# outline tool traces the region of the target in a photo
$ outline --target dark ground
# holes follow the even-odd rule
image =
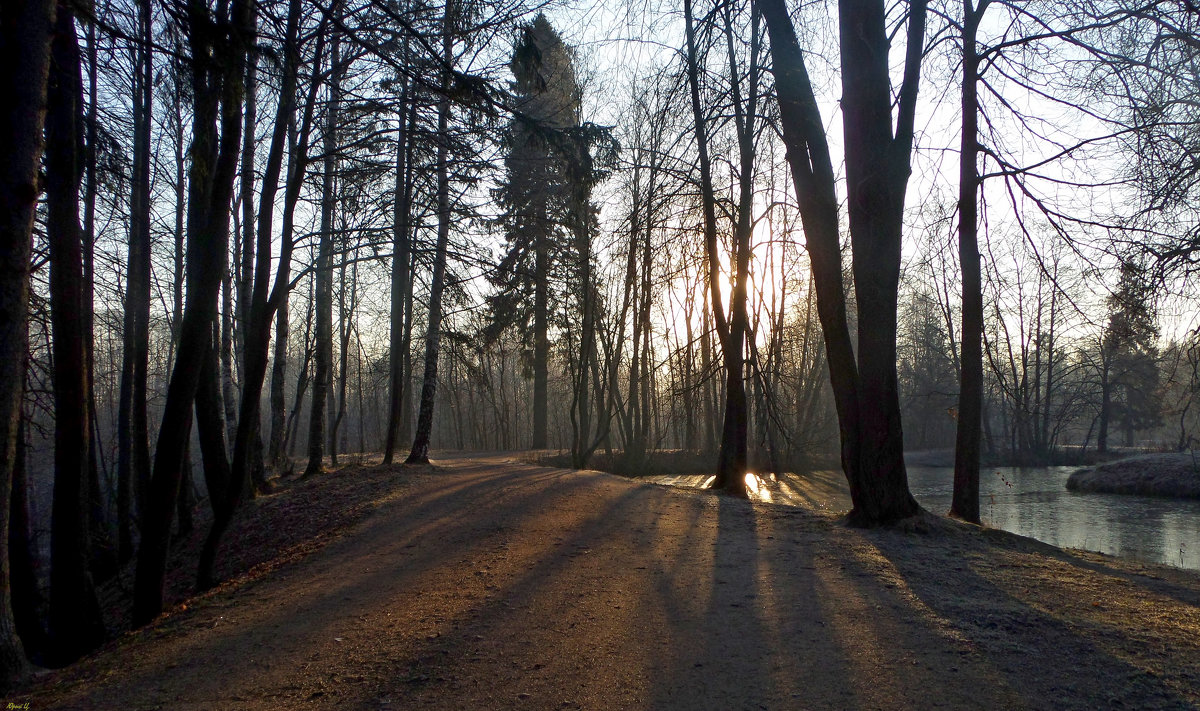
[[[232,558],[255,571],[119,640],[71,668],[44,677],[30,693],[6,701],[30,702],[30,708],[129,709],[613,709],[1196,708],[1200,701],[1200,577],[1193,573],[1057,549],[1019,537],[929,517],[906,530],[864,531],[845,528],[831,515],[649,485],[597,472],[574,472],[524,464],[502,455],[441,459],[433,470],[351,468],[292,487],[261,502],[231,541]],[[275,536],[283,536],[285,552],[254,564],[241,549],[264,550]],[[309,537],[284,535],[283,530],[317,532]]]

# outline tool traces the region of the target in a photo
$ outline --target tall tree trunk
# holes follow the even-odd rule
[[[273,351],[271,380],[269,400],[271,425],[269,442],[268,459],[269,463],[277,472],[284,467],[286,460],[286,402],[287,352],[288,340],[290,336],[289,305],[285,298],[280,305],[276,313],[275,338]]]
[[[858,318],[859,413],[861,430],[860,465],[864,474],[863,501],[856,502],[850,518],[865,525],[890,522],[918,514],[921,510],[909,491],[903,455],[903,443],[896,362],[897,305],[905,193],[908,182],[920,64],[924,52],[925,0],[913,0],[909,5],[904,78],[900,89],[894,135],[885,5],[883,0],[843,0],[839,3],[844,135],[852,259]]]
[[[302,8],[299,0],[290,0],[284,40],[284,63],[281,90],[262,186],[257,228],[256,256],[244,331],[243,354],[243,386],[229,476],[231,485],[223,491],[223,500],[214,504],[214,520],[202,554],[197,584],[206,588],[215,582],[213,567],[221,539],[241,501],[250,491],[250,480],[258,491],[269,491],[262,459],[261,416],[260,408],[262,387],[266,372],[272,315],[278,310],[280,314],[276,369],[278,373],[278,412],[282,413],[287,341],[287,301],[290,290],[290,272],[294,238],[294,214],[307,164],[307,149],[317,91],[320,85],[318,74],[325,35],[320,29],[313,61],[314,69],[299,136],[290,146],[289,174],[286,182],[280,240],[281,249],[275,282],[268,295],[271,267],[274,205],[282,166],[284,146],[294,124],[296,86],[299,67],[298,30]],[[282,433],[282,414],[276,417],[273,409],[273,438]],[[282,446],[276,448],[273,443],[273,457],[281,457]]]
[[[95,388],[94,307],[95,263],[95,213],[97,194],[97,120],[96,113],[98,90],[97,44],[95,22],[87,22],[86,46],[88,71],[88,91],[87,112],[83,119],[85,132],[83,166],[85,177],[83,200],[83,295],[81,307],[89,400],[88,405],[92,434],[89,443],[89,464],[90,534],[93,544],[92,568],[94,576],[107,577],[115,573],[120,562],[116,543],[110,537],[107,502],[101,483],[101,471],[103,459],[103,443],[100,436]]]
[[[549,313],[549,272],[550,268],[549,245],[549,236],[545,234],[545,218],[536,226],[534,267],[535,275],[533,324],[534,332],[533,375],[534,381],[532,410],[533,414],[533,434],[531,444],[532,449],[545,449],[548,445],[548,397],[549,339],[548,335]]]
[[[351,281],[347,282],[347,265],[344,261],[340,269],[339,310],[339,347],[338,388],[337,404],[330,434],[331,462],[335,467],[340,447],[341,427],[348,409],[347,400],[347,391],[349,379],[349,346],[354,332],[352,318],[356,307],[357,279],[357,261],[354,261],[353,266],[349,267]]]
[[[700,97],[699,84],[699,61],[691,0],[684,0],[687,71],[700,171],[702,204],[710,297],[726,374],[726,410],[714,485],[732,494],[745,496],[745,453],[746,433],[744,388],[742,384],[744,325],[738,333],[733,333],[721,300],[715,201],[710,158],[708,152],[707,123]],[[743,323],[736,313],[737,294],[731,297],[734,327]],[[745,285],[735,280],[735,290]],[[740,263],[740,247],[734,259]]]
[[[80,315],[82,308],[82,240],[78,212],[82,169],[82,93],[81,64],[73,14],[68,6],[59,5],[47,97],[46,142],[47,234],[50,250],[50,294],[53,337],[55,434],[53,509],[52,513],[50,615],[53,663],[66,664],[98,646],[104,640],[105,630],[90,571],[88,460],[90,430],[84,337]]]
[[[412,393],[414,389],[413,376],[412,338],[413,334],[414,285],[417,260],[417,251],[412,248],[409,265],[409,276],[405,297],[405,306],[404,327],[402,348],[404,389],[406,393]],[[402,405],[398,438],[402,441],[406,441],[411,437],[413,428],[413,412],[410,402],[410,396],[406,395],[405,399]],[[410,152],[410,173],[412,155]]]
[[[244,389],[246,377],[246,331],[251,309],[251,293],[255,283],[255,257],[256,253],[254,200],[257,103],[257,55],[253,52],[246,64],[244,122],[239,180],[241,216],[241,233],[235,241],[239,248],[237,271],[236,308],[234,348],[239,355],[238,373]],[[293,99],[294,87],[290,93],[285,85],[280,92],[280,104]],[[232,399],[229,405],[237,403]]]
[[[305,331],[302,343],[302,357],[297,372],[297,380],[295,390],[295,400],[287,421],[285,443],[289,456],[294,456],[298,438],[299,418],[306,393],[310,383],[310,368],[313,351],[312,339],[313,323],[313,295],[315,291],[314,280],[310,280],[309,297],[307,301],[308,307],[304,320]]]
[[[38,194],[38,174],[43,145],[43,127],[55,10],[54,0],[30,0],[0,5],[0,66],[7,68],[0,76],[0,96],[8,97],[0,108],[0,138],[6,150],[0,151],[0,534],[9,531],[13,475],[16,461],[27,343],[29,280],[31,237]],[[9,535],[0,535],[0,692],[8,692],[28,678],[29,667],[14,623],[11,598]]]
[[[215,336],[219,357],[219,381],[221,395],[220,404],[227,433],[227,441],[234,438],[237,427],[238,414],[237,405],[237,391],[234,380],[234,307],[233,290],[234,286],[232,273],[227,269],[222,279],[221,300],[221,313],[218,323],[218,330]],[[236,223],[233,230],[233,238],[237,241],[238,231]]]
[[[436,192],[438,218],[437,235],[430,290],[423,381],[414,441],[406,463],[428,463],[433,421],[441,331],[442,305],[450,226],[448,129],[450,107],[448,95],[451,78],[450,74],[453,62],[452,3],[447,1],[443,21],[443,45],[442,94],[438,103],[437,187]]]
[[[294,119],[299,57],[297,38],[302,4],[297,0],[290,0],[283,46],[284,62],[280,94],[263,179],[256,234],[257,246],[251,236],[255,231],[247,228],[244,251],[249,249],[257,255],[255,260],[244,264],[243,269],[252,273],[247,279],[243,348],[243,385],[234,442],[231,472],[236,487],[230,491],[235,498],[225,504],[230,512],[236,508],[248,481],[253,477],[255,489],[268,490],[262,463],[260,409],[262,387],[268,363],[271,321],[275,311],[286,299],[292,248],[292,216],[295,204],[293,180],[302,180],[307,158],[299,146],[293,146],[285,197],[282,242],[279,269],[273,295],[268,293],[271,270],[274,210],[287,136]],[[284,315],[282,347],[275,349],[286,357],[286,315]],[[311,102],[306,107],[306,118],[311,121]],[[315,102],[315,85],[308,94]],[[251,221],[252,215],[248,212],[245,219]],[[300,141],[307,143],[307,134]]]
[[[962,298],[962,339],[954,482],[950,515],[974,523],[980,523],[979,498],[979,479],[983,381],[983,311],[981,263],[978,241],[978,200],[979,180],[977,164],[979,148],[978,135],[978,82],[979,60],[976,43],[977,26],[990,0],[980,0],[977,8],[972,8],[972,0],[963,0],[962,58],[962,118],[959,175],[959,254],[963,277]]]
[[[191,414],[205,360],[212,346],[212,325],[218,316],[217,303],[221,281],[228,262],[229,214],[242,128],[241,89],[251,14],[249,0],[232,0],[229,17],[213,17],[204,4],[189,4],[187,19],[192,45],[193,121],[188,217],[187,299],[181,325],[179,351],[170,380],[157,446],[135,582],[133,622],[137,627],[150,621],[162,612],[164,579],[172,521],[181,482],[186,442],[190,435]],[[219,65],[213,61],[210,40],[217,28],[228,31],[233,47]]]
[[[138,0],[139,44],[134,82],[134,142],[127,280],[118,421],[118,478],[119,559],[125,563],[133,557],[131,510],[135,487],[149,477],[150,461],[147,405],[148,397],[149,329],[151,286],[150,175],[153,71],[152,60],[152,20],[149,0]]]
[[[327,401],[330,389],[333,353],[332,314],[333,244],[336,156],[335,156],[340,87],[340,39],[335,33],[331,48],[331,80],[323,141],[324,163],[319,245],[319,251],[315,270],[316,286],[315,305],[316,317],[315,373],[313,378],[308,449],[308,462],[304,476],[311,476],[322,472],[327,436]]]
[[[755,119],[758,94],[757,77],[758,26],[756,13],[752,13],[748,92],[745,105],[742,98],[733,41],[732,8],[727,4],[724,9],[728,59],[730,66],[730,81],[739,149],[739,197],[735,230],[735,279],[731,295],[729,333],[724,342],[725,366],[727,380],[725,417],[716,475],[712,486],[738,496],[747,496],[745,477],[748,455],[748,408],[745,387],[745,344],[748,327],[747,301],[751,251],[755,141]]]
[[[200,554],[197,575],[197,588],[205,591],[216,583],[213,569],[219,541],[232,518],[233,505],[239,498],[242,483],[233,479],[227,455],[226,432],[225,424],[220,414],[221,395],[220,388],[219,357],[215,346],[217,338],[214,332],[213,343],[205,357],[195,399],[195,411],[206,486],[213,511],[213,523]]]
[[[857,363],[847,327],[834,173],[824,129],[809,77],[783,0],[759,0],[768,27],[785,142],[812,265],[818,305],[839,422],[843,469],[848,479],[853,506],[849,519],[857,525],[877,525],[916,515],[920,510],[908,489],[903,457],[895,358],[896,308],[904,195],[907,182],[925,22],[925,0],[914,0],[909,12],[904,80],[900,90],[894,138],[892,134],[892,105],[884,9],[881,0],[843,0],[839,4],[842,52],[843,113],[855,282],[859,317],[859,343]]]
[[[174,246],[173,255],[174,268],[173,273],[171,353],[177,353],[182,325],[184,304],[185,259],[186,255],[185,242],[186,189],[185,172],[185,130],[183,122],[183,112],[182,67],[174,66],[173,114],[177,131],[174,142],[175,174],[175,207],[173,237]],[[180,531],[190,531],[194,524],[192,514],[195,502],[190,443],[185,441],[180,490],[176,505]],[[139,514],[144,516],[148,507],[150,470],[148,432],[146,438],[146,460],[134,483]]]
[[[393,252],[391,268],[391,281],[389,363],[389,413],[385,441],[383,464],[392,464],[399,434],[405,398],[404,347],[406,296],[411,293],[409,264],[411,253],[411,191],[407,155],[412,138],[409,129],[409,83],[405,78],[401,93],[397,132],[396,169],[393,215]]]
[[[1108,452],[1108,434],[1111,420],[1112,408],[1112,394],[1113,384],[1106,366],[1102,375],[1101,388],[1101,405],[1098,419],[1097,440],[1097,452],[1103,454]]]
[[[14,617],[16,630],[29,657],[36,662],[42,660],[48,651],[48,642],[41,614],[41,599],[35,563],[36,555],[29,505],[29,487],[26,463],[27,452],[24,416],[18,427],[17,449],[13,472],[11,518],[8,532],[9,560],[11,575],[12,612]]]
[[[587,212],[590,206],[590,200],[586,193],[575,197],[572,218],[576,241],[579,279],[581,322],[579,372],[573,390],[573,407],[572,418],[575,423],[575,436],[572,443],[572,465],[578,469],[585,468],[598,441],[593,442],[591,421],[592,407],[588,380],[593,368],[595,359],[595,295],[592,285],[591,237]],[[583,192],[577,185],[574,190]]]

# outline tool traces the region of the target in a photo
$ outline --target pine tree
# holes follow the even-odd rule
[[[1159,334],[1155,309],[1153,286],[1146,277],[1145,270],[1130,261],[1122,264],[1117,289],[1107,298],[1108,320],[1101,342],[1100,374],[1101,402],[1098,426],[1097,450],[1107,452],[1109,429],[1115,419],[1120,422],[1126,446],[1132,446],[1133,432],[1157,425],[1161,419],[1161,408],[1157,395],[1159,382],[1157,341]]]
[[[508,130],[505,180],[495,195],[504,212],[498,221],[510,245],[493,280],[499,291],[491,300],[493,333],[513,324],[523,325],[522,332],[533,339],[532,368],[534,388],[532,448],[546,448],[549,344],[548,329],[553,297],[549,282],[554,263],[565,255],[573,240],[570,232],[571,192],[565,181],[569,151],[562,132],[579,125],[580,91],[575,75],[571,50],[541,13],[522,30],[509,65],[515,78],[511,88],[515,98],[516,115]]]

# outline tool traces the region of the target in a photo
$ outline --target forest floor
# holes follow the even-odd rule
[[[521,463],[511,456],[446,456],[430,468],[350,467],[274,497],[304,496],[282,510],[342,494],[353,479],[374,482],[357,488],[361,515],[353,525],[330,524],[312,545],[292,544],[282,562],[261,565],[64,670],[43,675],[26,695],[2,700],[38,709],[658,709],[1195,708],[1200,705],[1200,574],[1054,548],[1017,536],[928,516],[905,530],[856,530],[829,514],[641,483],[599,472],[575,472]],[[256,526],[286,525],[261,515]]]

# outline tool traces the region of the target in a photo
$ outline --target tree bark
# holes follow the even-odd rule
[[[0,574],[0,692],[8,692],[28,678],[29,668],[13,619],[8,545],[13,475],[16,459],[26,354],[31,237],[38,194],[38,169],[43,146],[43,128],[55,3],[51,0],[31,0],[0,5],[0,64],[7,70],[0,74],[0,96],[8,97],[0,108],[0,138],[6,150],[0,151],[0,534]]]
[[[248,227],[243,254],[248,250],[258,255],[256,260],[244,262],[243,269],[253,273],[244,278],[246,285],[243,298],[248,302],[244,311],[243,338],[243,384],[234,443],[231,473],[235,486],[229,491],[234,498],[224,504],[232,512],[238,505],[247,480],[254,477],[256,490],[266,490],[268,486],[262,473],[260,437],[261,394],[268,363],[271,321],[279,302],[286,300],[286,287],[282,298],[272,300],[268,292],[271,270],[274,211],[288,129],[294,118],[299,56],[297,39],[302,4],[297,0],[290,0],[282,51],[284,59],[280,96],[263,177],[257,227],[257,246],[250,236],[254,231]],[[294,210],[291,181],[303,175],[305,158],[294,150],[285,198],[285,213]],[[290,272],[291,245],[290,216],[285,219],[279,272],[285,282]],[[286,316],[283,351],[286,357]],[[252,220],[252,215],[248,212],[245,219]],[[277,277],[276,292],[281,288]]]
[[[441,332],[442,305],[450,226],[449,177],[448,172],[448,137],[450,73],[453,62],[452,5],[448,1],[443,20],[443,58],[445,65],[442,71],[442,94],[438,104],[437,182],[436,193],[438,220],[437,234],[429,300],[423,382],[414,441],[406,463],[428,463],[437,383],[438,362]]]
[[[978,241],[978,202],[979,180],[977,164],[979,150],[978,131],[978,87],[979,57],[976,44],[978,26],[989,0],[980,0],[977,9],[970,0],[963,0],[962,59],[962,118],[959,175],[959,252],[962,275],[962,336],[960,378],[953,492],[949,515],[974,523],[980,523],[979,498],[980,449],[983,385],[983,311],[981,263]]]
[[[316,286],[315,302],[316,322],[315,372],[312,387],[308,449],[308,461],[304,476],[312,476],[322,471],[327,437],[327,403],[331,382],[333,352],[332,315],[332,284],[333,218],[335,194],[336,142],[337,119],[340,87],[340,56],[339,37],[335,34],[331,49],[331,80],[323,146],[324,157],[322,199],[318,258],[315,270]]]
[[[235,243],[240,243],[240,260],[237,267],[236,310],[234,348],[239,355],[239,372],[241,383],[245,388],[246,372],[247,330],[251,308],[251,293],[256,283],[255,262],[256,251],[254,198],[257,103],[257,53],[253,51],[246,64],[244,91],[245,96],[244,123],[239,181],[241,216],[241,234],[235,239]],[[294,101],[294,88],[289,92],[286,85],[280,88],[279,103]],[[251,20],[252,26],[257,23],[257,17]],[[252,34],[250,42],[256,41]],[[266,185],[262,188],[265,196]]]
[[[286,126],[290,153],[281,226],[281,251],[276,279],[266,306],[265,323],[273,309],[276,315],[276,334],[271,391],[271,432],[270,459],[273,466],[279,466],[287,457],[288,442],[293,439],[286,414],[285,401],[287,350],[290,327],[288,301],[291,289],[291,265],[294,246],[294,217],[309,160],[308,149],[317,93],[321,83],[319,79],[325,36],[324,25],[319,31],[312,62],[314,69],[312,74],[300,127],[297,133],[294,120],[290,120]],[[306,356],[300,370],[300,383],[297,388],[295,416],[303,399],[307,369],[307,335],[305,340]],[[235,463],[239,459],[235,445]],[[311,312],[312,304],[311,298],[308,304]],[[261,394],[261,380],[257,390]],[[298,56],[295,60],[298,68]]]
[[[892,132],[892,107],[884,7],[880,0],[843,0],[839,5],[842,52],[843,115],[855,284],[859,318],[859,344],[857,360],[850,342],[842,278],[835,179],[823,124],[790,17],[782,0],[759,0],[768,27],[785,142],[811,261],[839,424],[843,469],[848,479],[853,506],[848,519],[858,526],[885,524],[917,514],[920,510],[908,489],[904,463],[896,371],[896,312],[904,195],[908,177],[914,115],[925,22],[925,0],[913,1],[909,15],[904,79],[899,94],[895,136]]]
[[[128,266],[118,421],[118,554],[120,562],[126,562],[133,557],[132,508],[136,483],[148,479],[150,466],[147,386],[149,355],[149,327],[151,292],[150,174],[153,71],[152,59],[151,10],[149,0],[138,0],[139,43],[134,81],[134,145],[131,190]]]
[[[1098,419],[1097,442],[1097,453],[1104,454],[1108,452],[1108,432],[1111,419],[1112,405],[1112,383],[1105,367],[1101,383],[1101,405]]]
[[[82,239],[78,211],[82,173],[82,95],[81,62],[73,14],[68,6],[60,5],[57,16],[47,99],[46,138],[47,235],[50,249],[50,289],[54,366],[55,443],[51,551],[50,625],[53,663],[65,665],[100,645],[106,635],[90,570],[91,556],[89,517],[88,456],[90,439],[89,402],[82,314]]]
[[[213,523],[200,553],[197,575],[197,588],[202,591],[211,588],[216,581],[213,568],[220,540],[232,519],[235,504],[240,498],[243,483],[233,478],[227,454],[225,423],[220,414],[222,395],[220,391],[220,365],[216,347],[217,338],[214,333],[213,342],[205,356],[195,399],[195,411],[206,486],[213,511]]]
[[[192,45],[193,123],[188,214],[187,299],[181,325],[179,351],[170,380],[156,451],[134,589],[133,624],[140,627],[162,612],[164,579],[172,519],[181,481],[185,449],[190,432],[191,409],[199,386],[204,361],[212,344],[211,327],[217,317],[218,292],[228,261],[229,211],[236,171],[241,129],[241,89],[251,14],[249,0],[232,0],[229,17],[213,18],[204,4],[190,3],[187,18]],[[213,39],[227,36],[231,43],[219,65],[213,61]]]
[[[103,458],[103,443],[100,438],[95,387],[94,308],[95,262],[95,211],[97,195],[97,154],[98,55],[95,22],[87,22],[86,45],[88,73],[88,88],[87,111],[83,118],[85,138],[84,142],[83,169],[85,177],[83,196],[83,268],[82,281],[83,295],[80,315],[83,325],[86,368],[89,398],[88,405],[91,428],[88,457],[88,476],[91,536],[93,547],[91,566],[94,575],[101,579],[109,577],[115,573],[120,564],[117,542],[110,538],[107,503],[101,482]]]
[[[731,294],[732,319],[737,322],[731,325],[723,307],[720,292],[720,275],[714,191],[708,145],[707,127],[699,89],[699,62],[691,0],[684,0],[687,72],[700,170],[702,207],[707,258],[709,295],[726,373],[726,407],[714,486],[734,495],[745,496],[746,409],[742,373],[743,367],[744,323],[738,315],[737,294]],[[740,241],[735,256],[735,271],[741,266]],[[744,281],[735,276],[734,290],[744,289]],[[732,332],[740,323],[743,327],[736,333]]]
[[[743,105],[733,40],[732,10],[728,4],[724,9],[728,60],[730,64],[730,81],[739,149],[739,195],[735,233],[735,279],[730,301],[730,329],[724,344],[726,379],[726,404],[721,445],[716,474],[712,487],[721,489],[732,495],[745,497],[747,493],[745,477],[747,471],[749,415],[745,387],[745,350],[748,326],[747,302],[752,231],[753,189],[755,153],[755,119],[758,94],[757,77],[758,24],[756,12],[752,17],[747,101]]]
[[[27,654],[36,662],[43,659],[48,649],[48,642],[41,614],[41,599],[35,563],[36,557],[29,506],[27,469],[26,464],[26,424],[23,416],[18,428],[17,448],[13,471],[11,519],[8,532],[9,560],[11,576],[12,609],[16,630]]]
[[[545,209],[543,208],[540,222],[535,229],[534,246],[535,253],[534,262],[535,277],[533,326],[534,335],[533,374],[534,378],[533,399],[533,429],[531,445],[532,449],[545,449],[548,445],[548,427],[549,309],[549,274],[550,268],[549,237],[546,233]]]
[[[924,34],[924,0],[910,3],[908,26],[908,53],[895,132],[892,136],[892,103],[883,0],[842,0],[839,5],[843,97],[842,101],[852,258],[858,318],[859,411],[861,430],[860,463],[870,485],[863,487],[864,498],[850,515],[863,524],[887,523],[914,515],[921,510],[907,487],[896,366],[897,297],[901,257],[902,221],[912,139],[912,123]]]
[[[411,293],[409,263],[411,256],[411,185],[407,156],[412,138],[410,133],[409,86],[406,78],[401,93],[397,133],[396,168],[396,187],[394,195],[393,226],[393,252],[391,268],[391,281],[389,363],[389,414],[385,442],[383,464],[392,465],[400,428],[406,390],[404,366],[406,297]]]
[[[290,335],[289,310],[288,300],[284,300],[276,312],[275,337],[273,350],[271,379],[269,399],[270,415],[270,430],[268,456],[269,465],[275,469],[277,473],[284,468],[287,460],[286,449],[286,385],[288,353],[287,348]]]

